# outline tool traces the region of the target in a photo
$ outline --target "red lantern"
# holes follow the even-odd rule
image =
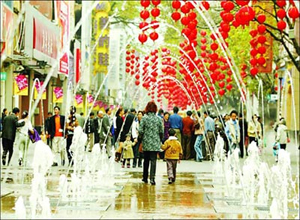
[[[179,0],[176,0],[172,2],[172,7],[177,10],[178,9],[181,7],[181,4]]]
[[[146,26],[150,25],[146,22],[141,22],[139,26],[139,28],[143,30],[144,31],[148,30],[148,27]],[[146,29],[143,29],[144,28]]]
[[[206,31],[202,30],[200,32],[201,36],[204,36],[202,37],[206,36]]]
[[[188,28],[190,28],[192,30],[196,28],[197,26],[197,20],[193,20],[188,24]]]
[[[225,82],[224,81],[220,81],[219,84],[220,88],[224,88],[225,84]]]
[[[225,2],[223,5],[223,9],[228,12],[229,12],[235,8],[233,7],[235,7],[233,2],[229,1]]]
[[[220,89],[218,92],[220,96],[223,96],[225,94],[225,90],[224,89]]]
[[[195,19],[196,19],[197,15],[195,12],[191,12],[188,14],[188,18],[189,17],[191,21]]]
[[[254,29],[253,29],[249,32],[250,34],[253,38],[257,35],[258,31]]]
[[[264,46],[260,46],[258,49],[258,53],[263,54],[266,52],[266,47]]]
[[[160,9],[156,8],[153,8],[151,11],[151,15],[154,17],[158,17],[160,14]]]
[[[227,23],[222,23],[220,27],[221,27],[224,32],[229,32],[230,30],[230,25]]]
[[[266,37],[263,35],[262,35],[258,37],[258,42],[262,44],[264,44],[266,41]]]
[[[150,22],[152,23],[151,24],[153,29],[157,29],[159,26],[159,22],[155,20],[154,20]]]
[[[257,60],[257,61],[260,65],[264,65],[266,62],[265,58],[263,57],[259,57]]]
[[[149,18],[150,14],[148,10],[143,10],[140,12],[140,16],[143,20],[147,20],[145,19]]]
[[[206,1],[205,0],[201,2],[203,6],[205,9],[206,10],[208,10],[210,8],[210,4]],[[200,8],[201,10],[201,7]]]
[[[256,76],[258,73],[258,69],[256,67],[252,67],[254,68],[251,68],[250,73],[252,76]]]
[[[141,0],[140,4],[141,2],[141,6],[143,6],[145,8],[149,6],[150,4],[150,0]]]
[[[283,8],[286,4],[286,0],[277,0],[276,3],[280,8]]]
[[[138,80],[137,81],[136,79],[135,84],[137,87],[140,83],[140,81]]]
[[[207,40],[205,39],[207,38],[201,38],[201,43],[205,44]]]
[[[216,43],[212,43],[211,45],[211,49],[214,51],[218,49],[218,44]]]
[[[276,14],[278,18],[283,19],[286,15],[286,14],[285,10],[281,8],[281,9],[278,10]]]
[[[250,53],[252,57],[255,57],[257,55],[258,51],[254,48],[252,49],[251,49]]]
[[[155,6],[157,6],[162,2],[159,0],[152,0],[152,4]]]
[[[181,16],[180,12],[173,12],[171,16],[173,20],[178,21],[181,17]]]
[[[189,13],[190,9],[187,4],[183,4],[185,5],[181,6],[181,12],[185,14]]]
[[[147,41],[147,37],[148,38],[146,34],[143,33],[138,35],[140,36],[138,37],[139,41],[143,44]]]
[[[252,66],[256,66],[257,62],[257,59],[256,58],[252,58],[251,60],[250,58],[250,63]]]
[[[225,13],[222,18],[224,18],[222,19],[228,23],[231,23],[229,22],[233,21],[234,17],[233,14],[232,14],[228,12],[229,13]]]
[[[257,29],[259,33],[260,34],[264,34],[266,30],[266,26],[262,24],[261,24],[259,25],[258,25]]]
[[[190,20],[187,16],[181,18],[181,23],[186,26],[187,25],[189,25],[187,24],[191,21]]]
[[[158,39],[158,34],[156,32],[153,32],[148,36],[154,41]]]
[[[231,84],[228,84],[226,87],[226,88],[229,92],[233,87]]]
[[[236,0],[236,3],[241,6],[243,6],[248,5],[250,0]]]
[[[286,22],[282,20],[280,20],[277,24],[277,28],[281,31],[283,31],[286,27]]]
[[[299,18],[299,9],[298,11],[297,7],[293,6],[289,9],[288,13],[289,17],[293,19],[294,23],[296,19]]]

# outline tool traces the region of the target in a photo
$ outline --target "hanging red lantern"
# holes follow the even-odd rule
[[[159,22],[155,20],[152,20],[154,21],[150,21],[152,22],[150,23],[152,28],[155,29],[157,29],[159,26]]]
[[[278,18],[282,19],[281,20],[285,18],[286,14],[285,10],[281,8],[281,9],[278,10],[276,14]]]
[[[223,20],[227,22],[228,23],[232,22],[234,18],[234,15],[228,12],[229,13],[225,13],[223,16]]]
[[[158,33],[154,32],[153,32],[148,36],[154,41],[158,39]]]
[[[189,13],[190,9],[187,4],[183,4],[185,5],[181,6],[181,8],[180,8],[182,13],[186,14]]]
[[[240,5],[238,6],[243,6],[248,5],[250,0],[236,0],[236,4]]]
[[[255,29],[253,29],[249,32],[250,34],[253,38],[258,34],[258,31]]]
[[[204,0],[204,1],[201,2],[202,6],[206,9],[204,10],[208,10],[210,7],[210,6],[209,2],[208,2]],[[201,7],[200,8],[201,10]]]
[[[148,10],[143,10],[140,12],[140,16],[143,20],[147,20],[145,19],[149,18],[150,14]]]
[[[230,25],[227,23],[223,23],[219,26],[222,28],[222,31],[227,32],[231,31],[230,30]]]
[[[265,22],[266,18],[267,17],[263,14],[259,14],[257,17],[258,22],[261,24]]]
[[[139,28],[143,30],[144,31],[148,30],[148,27],[146,26],[150,25],[146,22],[141,22],[139,26]]]
[[[157,6],[162,2],[159,0],[152,0],[152,4],[155,6]]]
[[[265,58],[263,57],[259,57],[257,60],[257,61],[260,65],[264,65],[266,62]]]
[[[173,12],[171,16],[173,20],[177,21],[180,20],[181,16],[180,12]]]
[[[160,9],[156,8],[153,8],[151,11],[151,15],[156,18],[157,17],[160,15]]]
[[[206,36],[206,31],[202,30],[200,32],[201,36],[204,36],[202,37]]]
[[[220,89],[218,92],[220,96],[223,96],[225,94],[225,90],[224,89]]]
[[[250,73],[252,76],[256,76],[258,73],[258,69],[255,67],[254,67],[250,69]]]
[[[219,83],[219,87],[222,88],[224,88],[225,84],[225,82],[224,81],[220,81]]]
[[[232,84],[228,84],[226,87],[226,88],[229,92],[233,87]]]
[[[190,28],[192,30],[196,28],[197,26],[197,20],[193,20],[188,24],[188,28]]]
[[[255,57],[257,55],[258,51],[254,48],[250,50],[250,53],[252,57]]]
[[[258,37],[258,42],[262,44],[264,44],[266,41],[266,37],[263,35],[262,35]]]
[[[126,72],[129,73],[130,71],[130,69],[128,68],[126,68]]]
[[[289,9],[288,13],[289,17],[293,19],[294,23],[296,19],[299,18],[299,9],[298,11],[297,7],[293,6]]]
[[[172,2],[172,7],[177,10],[181,7],[181,4],[179,0],[176,0]]]
[[[191,12],[188,14],[188,18],[189,17],[191,21],[195,19],[196,19],[197,15],[195,12]]]
[[[190,20],[187,16],[181,18],[181,23],[186,26],[187,25],[189,25],[187,24],[191,21]]]
[[[257,59],[256,58],[252,58],[251,60],[250,58],[250,63],[252,66],[256,66],[257,62]]]
[[[286,22],[282,20],[280,20],[277,24],[277,28],[281,31],[283,31],[286,27]]]
[[[281,8],[283,8],[286,4],[286,0],[276,0],[276,4]]]
[[[266,26],[262,24],[261,24],[259,25],[258,25],[257,29],[259,33],[260,34],[264,34],[266,30]]]
[[[148,38],[146,34],[143,33],[138,35],[140,36],[138,37],[139,41],[143,44],[147,41],[147,37]]]
[[[140,83],[140,81],[138,80],[137,81],[136,79],[135,84],[137,87]]]
[[[223,9],[228,12],[229,12],[235,8],[233,7],[235,7],[233,2],[229,1],[225,2],[223,5]]]
[[[145,8],[149,6],[150,4],[150,0],[141,0],[140,4],[141,2],[141,6],[143,6]]]
[[[218,44],[216,43],[212,43],[210,47],[213,51],[217,50],[218,48]]]
[[[232,81],[232,78],[230,77],[229,76],[226,80],[228,83]]]
[[[266,52],[266,47],[265,46],[261,46],[257,49],[258,53],[263,54]]]

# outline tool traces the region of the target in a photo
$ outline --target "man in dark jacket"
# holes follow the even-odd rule
[[[45,132],[47,140],[47,145],[51,148],[52,148],[51,144],[50,131],[50,119],[52,116],[53,115],[52,112],[48,112],[48,116],[46,120],[45,121]]]
[[[133,108],[132,108],[125,118],[124,124],[123,128],[121,132],[121,137],[120,142],[124,142],[125,140],[125,138],[126,134],[131,133],[132,133],[131,130],[132,125],[135,118],[136,110]]]
[[[21,127],[25,125],[25,123],[24,121],[20,123],[18,122],[18,118],[20,111],[17,107],[13,109],[12,114],[5,117],[3,122],[3,126],[2,141],[3,149],[2,164],[5,165],[6,163],[6,158],[8,151],[9,153],[8,164],[6,165],[9,165],[11,159],[13,154],[13,145],[15,140],[16,130],[17,127]]]
[[[94,134],[95,130],[94,119],[94,112],[91,112],[89,116],[90,116],[87,120],[84,131],[87,135],[88,137],[88,145],[87,143],[88,151],[90,152],[92,151],[94,144]]]
[[[54,157],[53,162],[54,160],[53,166],[58,166],[58,162],[59,154],[60,154],[62,163],[64,163],[64,158],[62,158],[63,157],[66,146],[61,147],[64,138],[65,116],[61,115],[60,114],[60,108],[59,106],[55,106],[54,109],[54,113],[55,115],[50,118],[49,125],[49,132],[52,144],[52,150]]]

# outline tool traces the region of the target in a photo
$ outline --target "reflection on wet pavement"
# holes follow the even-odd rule
[[[269,218],[269,211],[268,207],[251,207],[251,212],[249,215],[249,207],[241,205],[241,197],[232,197],[227,193],[226,186],[224,179],[214,175],[211,171],[212,162],[207,161],[201,164],[190,161],[183,161],[181,166],[200,166],[193,172],[178,172],[175,184],[168,184],[165,163],[162,161],[158,161],[158,171],[156,177],[156,185],[154,186],[142,182],[142,173],[140,168],[120,169],[120,164],[116,164],[116,171],[113,184],[108,186],[100,185],[90,185],[88,195],[80,201],[75,200],[70,197],[65,201],[61,198],[61,194],[59,190],[59,178],[61,174],[66,174],[66,169],[57,168],[50,171],[47,180],[47,196],[49,197],[53,219],[58,218],[67,218],[80,219],[84,218],[109,219],[217,219],[238,219],[261,218]],[[2,179],[4,174],[9,173],[8,177],[12,178],[12,181],[6,182],[1,181],[1,219],[16,219],[14,208],[15,203],[19,196],[23,196],[24,201],[27,212],[27,219],[30,215],[30,207],[29,198],[31,191],[32,169],[21,169],[12,167],[7,173],[6,167],[1,169]],[[294,217],[297,210],[292,211],[292,203],[290,207],[289,217]],[[70,175],[66,175],[69,182],[70,180]]]

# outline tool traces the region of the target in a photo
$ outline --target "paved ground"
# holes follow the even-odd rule
[[[225,181],[224,174],[214,174],[213,169],[216,162],[208,161],[199,162],[191,161],[181,161],[178,165],[178,174],[176,182],[169,186],[166,173],[166,164],[161,159],[157,164],[156,186],[146,184],[141,181],[142,175],[142,168],[121,168],[120,163],[114,163],[114,167],[115,171],[114,175],[109,177],[105,176],[97,177],[93,181],[87,180],[83,182],[88,190],[80,194],[81,198],[76,198],[70,193],[68,199],[63,199],[59,189],[59,178],[61,174],[65,174],[68,178],[70,183],[71,175],[72,171],[68,172],[67,167],[53,167],[48,175],[47,190],[47,195],[50,199],[51,215],[53,219],[69,218],[80,219],[84,218],[107,219],[208,219],[230,219],[269,218],[269,204],[265,206],[254,205],[246,206],[242,204],[242,193],[241,188],[228,192]],[[31,194],[31,181],[33,176],[31,167],[19,167],[17,164],[17,149],[10,167],[1,167],[1,219],[16,219],[15,208],[15,203],[19,196],[23,197],[27,213],[26,218],[31,218],[29,198]],[[294,177],[299,171],[297,164],[297,158],[299,158],[299,152],[296,146],[291,143],[288,148],[291,154],[292,173]],[[271,168],[275,163],[272,154],[271,146],[268,146],[263,152],[261,156],[262,160],[266,161]],[[295,218],[299,210],[295,210],[291,204],[289,204],[289,218]],[[33,146],[29,151],[29,162],[32,158],[33,152]],[[43,217],[38,210],[37,217]],[[241,159],[240,164],[242,165],[245,159]],[[273,139],[270,135],[269,139]]]

